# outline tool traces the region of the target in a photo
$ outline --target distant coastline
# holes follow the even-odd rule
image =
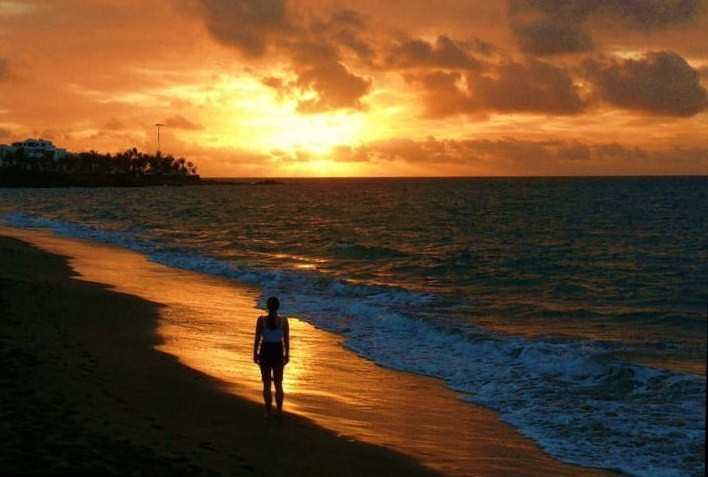
[[[278,185],[283,183],[272,179],[242,181],[227,179],[202,179],[197,173],[197,166],[186,159],[163,154],[159,151],[155,154],[144,153],[134,148],[114,154],[101,154],[95,151],[72,153],[56,147],[51,141],[31,138],[11,145],[0,145],[0,188],[101,187],[183,186],[188,185]]]
[[[199,184],[201,180],[195,164],[185,159],[163,154],[159,151],[155,154],[144,153],[134,148],[114,154],[101,154],[95,151],[72,153],[56,147],[50,140],[31,139],[0,146],[0,187],[62,187],[81,186],[86,187],[127,186],[182,185]]]

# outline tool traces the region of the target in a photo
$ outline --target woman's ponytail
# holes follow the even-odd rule
[[[276,328],[276,322],[277,312],[279,308],[280,303],[277,297],[271,296],[267,301],[267,306],[269,313],[266,319],[266,326],[271,329]]]

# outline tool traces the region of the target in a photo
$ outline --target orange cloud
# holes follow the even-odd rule
[[[477,68],[477,62],[464,48],[459,46],[447,36],[441,35],[436,40],[434,44],[418,39],[409,39],[399,42],[387,54],[386,62],[390,67],[403,69],[420,67],[429,68],[464,69]]]
[[[663,114],[675,116],[693,116],[703,111],[708,103],[706,91],[700,84],[698,71],[694,69],[678,54],[666,51],[648,53],[638,60],[630,59],[625,60],[609,59],[603,61],[589,60],[585,65],[589,76],[596,86],[601,98],[618,107],[637,110],[655,114]]]
[[[495,140],[440,140],[430,137],[424,140],[398,139],[374,142],[357,148],[339,150],[339,160],[376,163],[402,161],[412,165],[423,163],[456,164],[464,170],[473,170],[482,175],[529,175],[534,176],[588,174],[625,174],[632,173],[653,174],[699,174],[708,168],[708,147],[676,147],[654,150],[636,147],[629,147],[616,143],[589,144],[574,140],[548,140],[534,141],[506,138]]]
[[[181,129],[188,130],[201,130],[205,128],[202,125],[192,122],[180,115],[174,115],[164,120],[164,125],[171,128]]]
[[[569,73],[548,63],[527,57],[523,62],[511,62],[490,66],[484,71],[467,71],[463,78],[467,81],[462,84],[463,75],[455,72],[447,73],[438,71],[420,76],[412,76],[412,82],[422,85],[425,95],[427,111],[432,117],[442,117],[454,114],[483,112],[522,113],[535,113],[565,115],[579,113],[585,108],[585,104]]]
[[[583,28],[571,23],[555,20],[541,19],[523,23],[519,22],[512,24],[512,30],[517,38],[522,51],[535,55],[543,56],[548,55],[586,52],[595,49],[595,43]]]
[[[201,7],[208,30],[220,41],[235,47],[248,56],[262,56],[272,42],[272,37],[288,31],[288,20],[285,0],[240,0],[232,2],[226,2],[219,0],[200,0]]]
[[[9,80],[11,73],[9,63],[7,59],[5,58],[0,58],[0,82],[3,82]]]

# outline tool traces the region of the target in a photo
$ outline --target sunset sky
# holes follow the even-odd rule
[[[0,144],[39,136],[71,151],[115,152],[133,147],[152,152],[157,149],[157,123],[161,123],[161,151],[192,160],[204,177],[532,175],[708,174],[708,6],[706,0],[154,0],[0,0]]]

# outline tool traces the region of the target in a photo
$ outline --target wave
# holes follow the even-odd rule
[[[658,475],[681,476],[704,475],[706,377],[680,374],[611,359],[619,344],[592,340],[563,342],[551,337],[528,339],[501,335],[470,324],[453,326],[424,317],[439,305],[439,297],[390,286],[350,282],[312,270],[275,269],[259,263],[245,264],[199,253],[178,244],[159,243],[141,237],[138,231],[108,231],[95,226],[49,220],[24,214],[12,214],[1,219],[6,225],[22,228],[49,228],[59,235],[85,238],[117,245],[146,254],[150,260],[170,266],[230,278],[260,286],[262,299],[275,293],[281,297],[284,312],[298,317],[316,326],[345,336],[347,346],[358,354],[383,366],[442,379],[448,387],[463,393],[462,399],[491,408],[499,412],[502,419],[536,441],[550,454],[564,461],[584,466],[616,469],[631,475]]]

